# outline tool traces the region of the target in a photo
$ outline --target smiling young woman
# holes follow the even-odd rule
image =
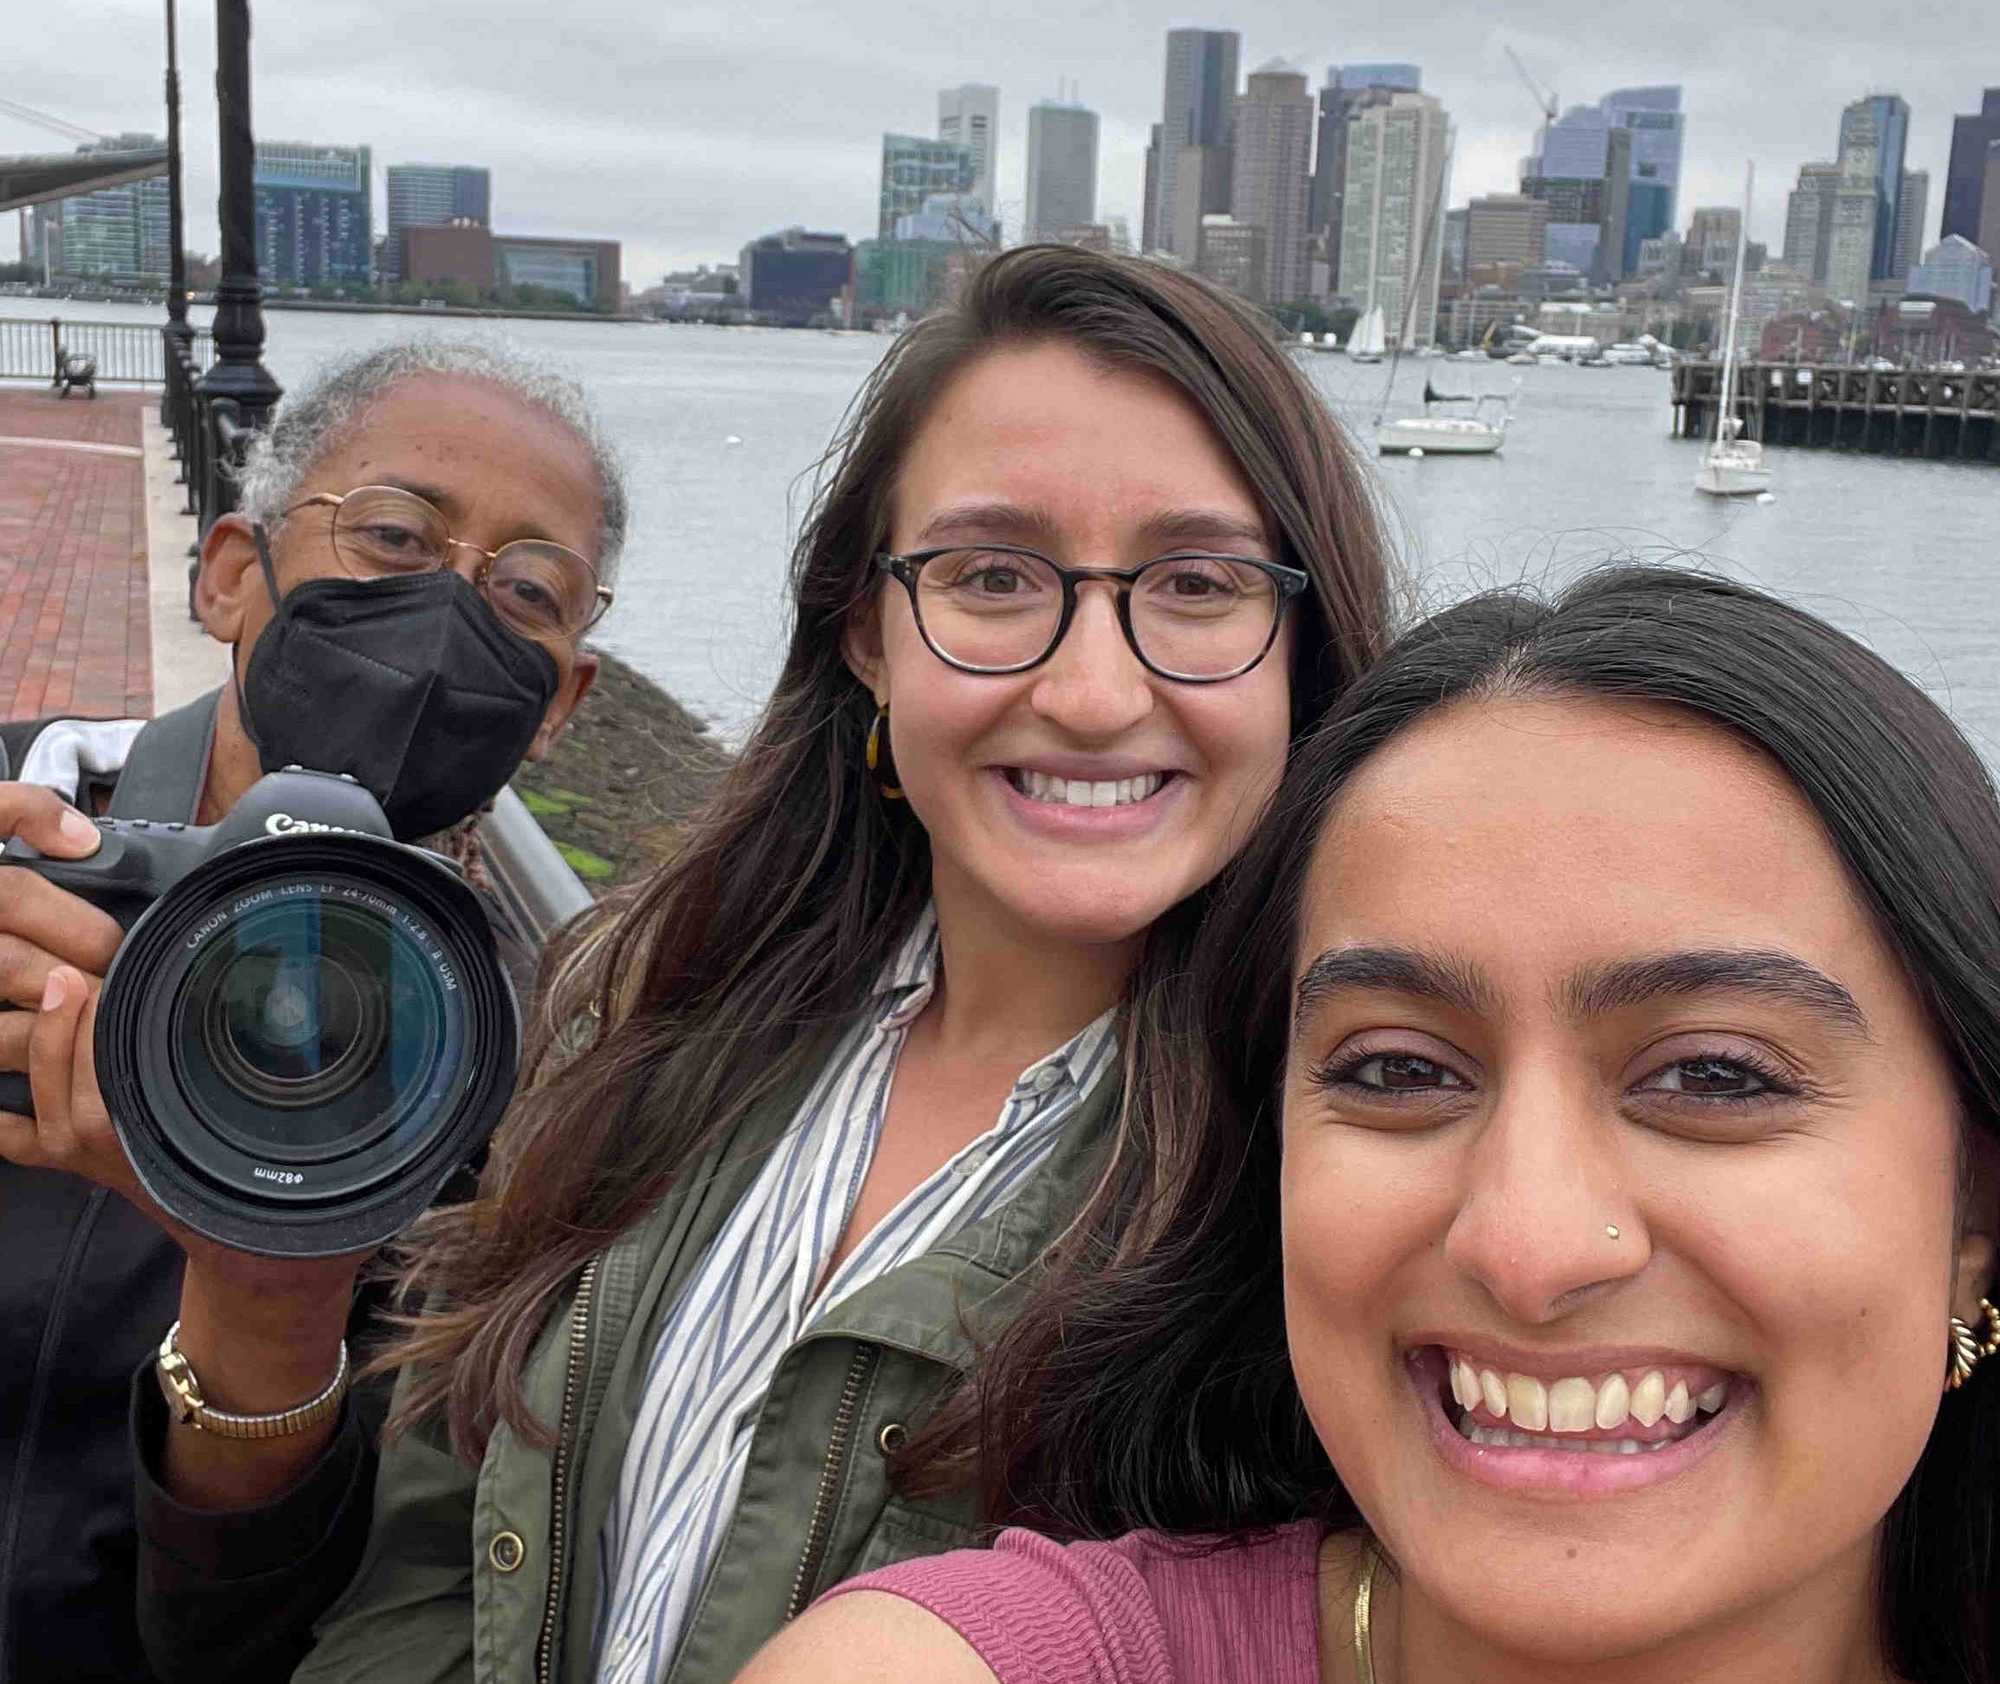
[[[1185,1076],[1159,1132],[1188,1146],[1179,1170],[1067,1253],[976,1375],[990,1506],[1061,1540],[1010,1531],[993,1551],[910,1564],[863,1580],[776,1641],[745,1677],[762,1684],[922,1675],[967,1684],[1045,1676],[1311,1684],[1558,1681],[1989,1684],[2000,1677],[2000,1317],[1992,1308],[2000,1201],[2000,807],[1978,758],[1916,687],[1826,625],[1744,587],[1677,571],[1625,568],[1589,578],[1549,605],[1509,592],[1445,611],[1392,650],[1294,760],[1266,825],[1232,869],[1198,959]]]
[[[724,1680],[791,1614],[844,1575],[972,1538],[983,1517],[971,1487],[893,1494],[889,1464],[1012,1301],[1006,1290],[1083,1208],[1113,1146],[1134,1152],[1127,1099],[1168,1078],[1175,1050],[1152,1033],[1182,981],[1210,882],[1246,840],[1294,749],[1382,642],[1389,593],[1367,484],[1327,410],[1258,317],[1201,282],[1160,266],[1046,246],[1001,255],[888,352],[837,447],[793,561],[793,637],[776,692],[718,795],[654,883],[580,931],[548,969],[537,1049],[476,1203],[429,1217],[408,1258],[424,1311],[409,1324],[366,1558],[299,1677]],[[368,1499],[324,1493],[315,1549],[336,1560],[368,1525]]]

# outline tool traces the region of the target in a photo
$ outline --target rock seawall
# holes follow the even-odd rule
[[[544,761],[524,763],[512,785],[591,891],[597,895],[641,881],[672,852],[682,825],[713,788],[730,759],[703,722],[648,679],[612,654],[601,652],[598,679]]]

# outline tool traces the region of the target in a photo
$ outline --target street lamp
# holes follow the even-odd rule
[[[166,62],[165,83],[170,241],[170,272],[167,302],[168,324],[164,332],[170,342],[190,343],[194,334],[187,321],[180,129],[180,97],[177,58],[175,0],[166,0]]]

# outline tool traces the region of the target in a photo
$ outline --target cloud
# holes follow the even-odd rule
[[[431,0],[422,8],[384,0],[264,0],[255,7],[253,116],[263,136],[372,146],[375,162],[476,162],[493,168],[495,223],[505,231],[619,238],[628,279],[642,287],[668,266],[732,257],[752,236],[796,221],[864,237],[874,232],[881,133],[933,131],[937,89],[971,79],[1001,87],[1000,209],[1020,220],[1028,106],[1071,78],[1102,117],[1100,215],[1139,220],[1144,144],[1160,103],[1165,29],[1203,20],[1164,0],[1078,0],[1061,8],[971,0],[643,4],[588,0]],[[1501,18],[1484,1],[1240,0],[1213,19],[1240,32],[1244,67],[1283,56],[1320,78],[1329,62],[1411,59],[1457,125],[1454,198],[1510,189],[1539,117],[1504,54],[1509,45],[1566,104],[1595,100],[1614,86],[1679,81],[1689,119],[1680,221],[1698,204],[1736,202],[1746,158],[1759,166],[1753,235],[1776,242],[1799,163],[1832,156],[1841,105],[1869,91],[1897,91],[1913,106],[1909,167],[1930,169],[1934,231],[1953,113],[1977,108],[1980,81],[2000,79],[2000,61],[1976,62],[1966,44],[1994,38],[1992,0],[1929,0],[1917,21],[1856,0],[1688,0],[1664,10],[1653,0],[1513,0]],[[72,0],[9,40],[10,89],[58,115],[99,131],[161,130],[162,6],[155,0]],[[215,249],[214,43],[210,8],[182,8],[181,43],[190,244]],[[0,152],[61,148],[60,138],[0,116]]]

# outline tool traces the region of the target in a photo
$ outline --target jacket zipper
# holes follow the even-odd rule
[[[851,1451],[862,1395],[879,1351],[871,1344],[863,1344],[855,1351],[843,1383],[807,1529],[805,1547],[797,1568],[785,1616],[788,1621],[804,1611],[830,1543],[833,1511],[843,1485],[846,1464]]]
[[[558,1440],[553,1463],[550,1538],[551,1555],[546,1603],[537,1645],[536,1676],[539,1684],[550,1684],[566,1557],[568,1486],[579,1393],[587,1353],[589,1320],[599,1259],[594,1257],[586,1264],[580,1276],[572,1309],[563,1398],[559,1420]]]

